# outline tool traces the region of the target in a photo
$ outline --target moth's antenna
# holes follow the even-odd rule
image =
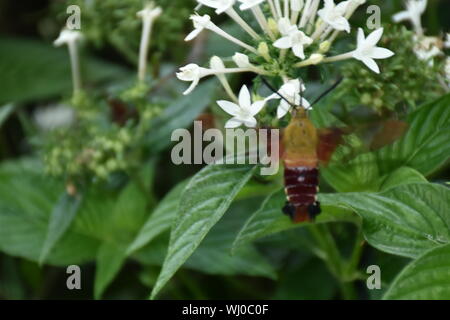
[[[272,91],[289,104],[294,107],[297,107],[293,104],[281,94],[268,82],[265,78],[261,76],[261,78],[264,84]]]
[[[311,105],[311,107],[318,103],[321,100],[331,92],[343,81],[343,77],[341,77],[336,81],[337,82],[333,85],[323,93],[317,98],[316,99]]]

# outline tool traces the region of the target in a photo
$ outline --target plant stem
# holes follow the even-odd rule
[[[357,270],[364,246],[364,240],[361,228],[358,230],[358,234],[356,238],[352,254],[349,260],[347,261],[342,257],[331,233],[329,229],[326,225],[311,225],[308,229],[316,241],[321,253],[317,255],[326,263],[327,267],[337,280],[340,286],[341,295],[343,299],[348,300],[358,299],[353,283],[357,278]]]

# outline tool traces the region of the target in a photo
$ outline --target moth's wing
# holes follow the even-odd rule
[[[393,143],[405,135],[409,127],[408,123],[402,121],[394,120],[389,120],[382,123],[382,127],[375,134],[370,144],[370,150],[373,151],[384,147]]]
[[[318,137],[317,154],[319,162],[322,166],[326,166],[330,161],[334,153],[340,144],[341,145],[344,141],[344,136],[350,134],[351,132],[350,128],[331,128],[327,129],[318,129]]]

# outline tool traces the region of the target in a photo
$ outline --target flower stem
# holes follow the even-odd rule
[[[81,90],[82,85],[81,82],[80,68],[79,61],[79,56],[77,46],[78,45],[74,42],[69,42],[68,45],[69,52],[71,64],[73,82],[73,86],[74,92],[75,93]]]
[[[232,19],[246,31],[252,38],[256,39],[260,39],[261,37],[247,24],[233,8],[231,8],[226,11],[226,12],[231,19]]]
[[[344,54],[334,56],[332,57],[328,57],[324,58],[323,62],[326,63],[339,61],[348,59],[352,58],[352,56],[353,52],[349,52]]]
[[[141,38],[139,55],[138,78],[141,82],[145,80],[146,71],[147,67],[147,62],[148,50],[150,42],[150,37],[152,29],[152,20],[150,19],[144,19],[142,30]]]
[[[258,55],[259,55],[258,51],[254,48],[238,39],[232,36],[215,25],[214,25],[210,27],[210,30],[216,33],[220,36],[254,53]]]

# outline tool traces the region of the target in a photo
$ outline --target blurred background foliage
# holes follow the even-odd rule
[[[156,24],[151,41],[148,78],[144,84],[137,82],[135,73],[140,37],[141,21],[135,16],[144,4],[139,0],[85,0],[63,1],[26,0],[18,1],[0,0],[0,105],[0,188],[0,298],[9,299],[83,298],[134,299],[147,298],[157,279],[167,250],[170,226],[183,190],[192,175],[201,169],[201,165],[175,166],[170,161],[170,135],[173,129],[188,127],[199,117],[212,126],[221,124],[221,114],[211,108],[222,93],[215,78],[204,82],[187,98],[180,96],[185,86],[172,76],[179,66],[191,62],[208,65],[207,59],[214,53],[228,58],[235,52],[235,48],[214,35],[201,36],[193,46],[182,41],[192,27],[188,18],[196,4],[191,0],[156,1],[165,11]],[[291,299],[381,298],[385,290],[369,292],[365,285],[365,273],[354,274],[352,292],[345,292],[332,271],[317,254],[318,250],[313,234],[305,228],[279,227],[285,232],[269,234],[253,243],[244,243],[232,257],[230,252],[243,225],[274,188],[272,184],[251,180],[240,192],[225,216],[213,229],[161,294],[160,298],[179,299]],[[444,93],[435,76],[444,64],[439,62],[432,67],[411,54],[412,34],[403,26],[391,26],[391,14],[402,10],[402,1],[368,1],[382,6],[382,19],[388,26],[382,45],[396,52],[396,56],[381,63],[384,72],[379,75],[371,73],[354,62],[319,71],[312,68],[310,72],[311,95],[323,91],[322,78],[334,78],[338,73],[345,77],[343,84],[323,105],[323,110],[338,106],[346,112],[358,106],[370,106],[376,109],[400,112],[415,110],[420,105],[438,98]],[[68,4],[80,5],[82,14],[82,32],[86,38],[82,53],[82,73],[85,90],[73,97],[68,55],[65,48],[53,48],[52,41],[58,36],[67,16],[65,10]],[[384,289],[410,261],[407,254],[393,255],[366,245],[356,267],[377,264],[383,269]],[[352,212],[339,211],[348,221],[328,225],[343,256],[350,259],[359,227]],[[428,34],[440,35],[450,30],[449,1],[431,0],[423,22]],[[66,216],[77,213],[68,233],[49,241],[48,230],[62,225],[49,226],[50,214]],[[425,175],[433,182],[449,182],[450,176],[439,162],[433,167],[421,168],[413,180],[418,183]],[[67,291],[65,267],[70,264],[82,264],[82,290]],[[76,111],[76,125],[54,128],[46,120],[45,114],[65,114],[68,108]],[[359,190],[363,188],[380,190],[379,182],[385,179],[388,169],[376,174],[377,186],[351,185]],[[217,22],[232,34],[241,33],[221,15]],[[365,25],[366,13],[360,10],[353,20],[352,28]],[[313,117],[318,124],[327,125],[331,119],[319,110]],[[235,76],[231,82],[236,89],[254,79]],[[68,198],[67,194],[79,194],[81,205]],[[135,239],[141,229],[145,231],[143,239]],[[331,169],[325,173],[329,178],[337,175]],[[341,191],[338,184],[324,188]],[[348,47],[350,43],[344,40],[339,46]],[[58,204],[62,206],[64,212],[58,212]]]

